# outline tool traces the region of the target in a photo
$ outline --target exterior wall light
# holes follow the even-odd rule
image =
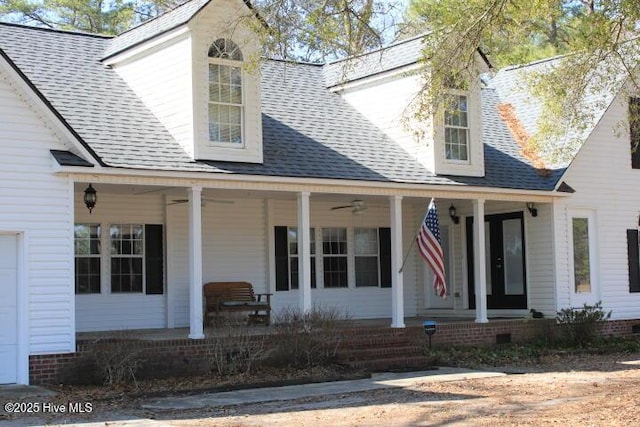
[[[452,203],[449,209],[449,214],[454,224],[458,224],[459,222],[459,216],[456,215],[457,212],[455,207]]]
[[[91,215],[92,211],[92,210],[95,206],[97,201],[97,193],[96,191],[92,186],[90,183],[86,190],[85,188],[84,195],[84,199],[83,197],[84,202],[90,213]]]
[[[538,213],[537,208],[535,208],[533,203],[531,202],[527,202],[526,205],[527,208],[532,217],[537,217]]]

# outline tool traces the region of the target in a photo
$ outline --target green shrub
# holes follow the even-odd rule
[[[611,317],[611,311],[605,312],[602,308],[601,301],[593,305],[584,304],[582,308],[577,309],[571,308],[567,308],[563,309],[557,313],[556,319],[562,326],[564,335],[568,344],[573,346],[584,347],[588,346],[594,342],[600,335],[601,326]]]

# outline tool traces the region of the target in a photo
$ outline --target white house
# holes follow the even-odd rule
[[[612,133],[611,127],[627,114],[628,98],[617,96],[594,127],[572,162],[543,174],[523,153],[496,107],[509,102],[528,127],[532,110],[515,91],[518,69],[502,70],[489,86],[480,81],[468,92],[451,92],[456,108],[428,121],[403,123],[402,116],[419,86],[420,37],[348,61],[319,65],[256,59],[260,50],[246,23],[256,17],[248,2],[237,0],[193,0],[115,38],[0,23],[0,271],[0,383],[29,383],[29,357],[75,353],[76,332],[129,329],[189,327],[189,339],[203,338],[202,284],[211,281],[250,281],[258,292],[271,292],[275,312],[286,307],[337,307],[355,318],[389,318],[390,327],[404,328],[406,317],[425,316],[467,317],[481,323],[492,317],[523,317],[533,308],[552,318],[558,309],[602,301],[615,320],[639,319],[640,296],[636,192],[640,179],[632,165],[629,132]],[[447,300],[434,296],[431,273],[410,246],[431,197],[437,200],[449,291]],[[84,203],[86,189],[95,189],[98,201],[90,212]],[[479,72],[487,67],[479,57]],[[418,138],[411,129],[423,130]]]

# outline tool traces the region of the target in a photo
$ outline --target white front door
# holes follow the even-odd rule
[[[12,235],[0,234],[0,348],[0,384],[9,384],[17,382],[17,289],[18,285],[17,266],[17,235]]]

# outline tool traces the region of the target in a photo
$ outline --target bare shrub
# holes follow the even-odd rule
[[[335,308],[328,308],[314,307],[310,312],[302,312],[298,309],[290,308],[282,311],[276,315],[274,323],[274,351],[270,358],[270,364],[277,366],[286,366],[300,368],[306,368],[316,366],[326,366],[336,361],[343,334],[340,326],[340,322],[347,320],[349,316]]]
[[[99,373],[105,385],[127,384],[132,383],[137,387],[136,373],[143,361],[140,347],[135,345],[135,341],[127,331],[119,331],[112,337],[96,341],[91,347],[90,353],[90,357],[94,359]]]
[[[217,328],[221,333],[213,339],[213,343],[208,354],[211,366],[211,370],[221,376],[241,373],[248,374],[255,368],[260,366],[261,362],[266,358],[268,353],[266,349],[266,337],[262,334],[251,334],[251,329],[233,322],[227,322],[225,323],[219,322]]]

